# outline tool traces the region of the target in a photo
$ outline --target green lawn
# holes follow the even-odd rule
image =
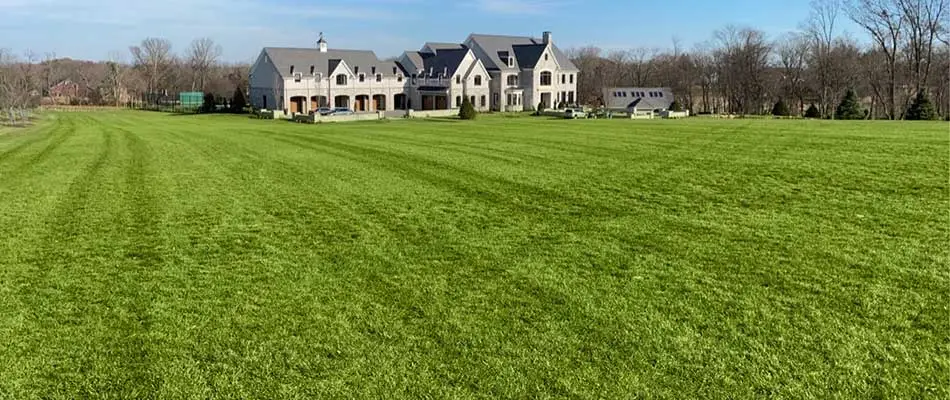
[[[52,113],[36,125],[0,137],[0,398],[424,398],[947,398],[950,393],[950,191],[950,125],[944,123],[736,120],[579,121],[491,116],[475,121],[428,120],[304,125],[231,116],[172,116],[156,113]]]

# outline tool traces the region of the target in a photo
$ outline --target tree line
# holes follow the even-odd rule
[[[59,58],[53,53],[39,54],[29,51],[21,55],[0,48],[0,110],[6,110],[12,115],[15,110],[32,108],[45,103],[56,102],[60,96],[73,105],[106,105],[119,106],[160,101],[164,98],[172,98],[181,92],[196,91],[210,94],[209,98],[230,100],[237,92],[244,93],[248,85],[249,64],[221,62],[222,48],[209,38],[196,39],[180,54],[175,54],[170,41],[160,38],[147,38],[137,45],[129,48],[128,54],[112,53],[107,61],[91,61]]]
[[[864,103],[863,114],[866,118],[899,119],[918,116],[919,102],[933,103],[935,113],[945,117],[950,115],[950,42],[947,0],[816,0],[811,3],[811,14],[798,31],[770,39],[763,31],[748,27],[728,26],[714,32],[710,40],[685,50],[676,39],[668,49],[641,48],[607,52],[595,47],[569,49],[568,54],[581,71],[578,84],[580,101],[586,104],[604,104],[603,88],[623,86],[646,87],[670,87],[685,109],[698,113],[768,114],[780,103],[787,106],[790,114],[804,116],[812,106],[819,117],[833,118],[849,90]],[[854,22],[867,40],[864,45],[854,37],[836,33],[846,18]]]

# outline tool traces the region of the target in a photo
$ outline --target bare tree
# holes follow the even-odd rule
[[[716,32],[715,37],[719,48],[714,51],[714,57],[717,65],[719,77],[717,82],[722,95],[727,100],[730,111],[746,114],[755,114],[764,111],[767,103],[767,91],[769,58],[771,51],[771,46],[767,41],[763,32],[749,28],[741,28],[733,26],[729,26]]]
[[[886,95],[884,103],[884,113],[888,119],[897,119],[901,114],[897,107],[898,54],[901,44],[904,20],[901,8],[896,0],[851,0],[848,10],[851,19],[869,33],[873,41],[883,56],[886,75]]]
[[[818,97],[819,107],[823,115],[833,115],[834,99],[831,88],[834,83],[831,73],[833,61],[830,54],[836,38],[839,15],[843,8],[842,0],[812,0],[810,4],[811,10],[808,18],[803,25],[803,30],[810,39],[810,50],[809,59],[810,71],[814,78],[811,82],[812,89]]]
[[[911,76],[913,80],[914,93],[925,90],[931,70],[935,43],[943,28],[941,24],[947,11],[947,0],[897,0],[905,22],[906,51],[908,58]]]
[[[653,48],[649,48],[642,47],[633,49],[627,53],[629,66],[630,75],[634,87],[643,87],[656,85],[655,79],[656,67],[655,59],[660,50]]]
[[[145,91],[147,95],[152,95],[160,88],[167,83],[166,80],[169,74],[170,67],[174,61],[174,57],[171,52],[171,44],[168,40],[159,38],[148,38],[143,40],[140,46],[134,46],[129,49],[131,53],[136,67],[141,71],[146,83]]]
[[[192,85],[192,90],[205,90],[208,79],[212,69],[216,64],[222,52],[222,48],[209,38],[202,38],[192,41],[189,49],[187,55],[188,64],[191,69],[193,74]]]
[[[807,57],[810,49],[810,41],[807,36],[799,33],[790,33],[783,37],[776,43],[775,47],[778,58],[782,68],[782,80],[781,85],[782,97],[797,100],[800,115],[804,113],[806,88],[805,86],[806,78],[805,74]]]

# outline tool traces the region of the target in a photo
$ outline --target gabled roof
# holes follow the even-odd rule
[[[464,45],[456,43],[426,42],[423,47],[421,51],[425,51],[427,48],[432,50],[437,53],[443,50],[453,50],[464,49],[465,47]]]
[[[415,51],[406,51],[404,54],[410,64],[408,65],[402,65],[411,73],[416,73],[416,71],[423,69],[424,65],[424,61],[422,55],[423,53]]]
[[[522,45],[513,45],[512,47],[514,51],[516,61],[519,65],[523,65],[527,68],[536,66],[547,46],[543,44],[538,45],[528,44]]]
[[[446,78],[454,75],[460,66],[462,61],[470,50],[466,48],[459,48],[455,49],[442,49],[435,53],[408,51],[404,53],[406,60],[412,65],[404,65],[404,67],[411,70],[414,75],[419,70],[423,71],[422,75],[427,75],[431,70],[433,78],[445,73]]]
[[[488,54],[489,60],[483,60],[485,64],[486,68],[498,70],[511,70],[516,68],[508,67],[506,63],[499,57],[499,51],[508,51],[516,56],[516,61],[521,68],[533,68],[537,63],[540,53],[531,63],[525,62],[517,52],[514,46],[545,46],[542,39],[526,37],[478,34],[473,33],[468,38]],[[557,62],[562,69],[571,70],[577,70],[577,68],[564,53],[552,43],[551,48]],[[538,50],[535,49],[526,50],[526,55],[531,56]]]
[[[380,61],[373,51],[365,50],[351,50],[331,49],[326,52],[321,52],[315,48],[282,48],[268,47],[263,50],[282,77],[291,77],[290,67],[294,66],[296,71],[309,76],[310,66],[314,66],[314,73],[327,75],[333,71],[342,60],[352,69],[359,68],[360,72],[370,74],[374,65],[377,72],[385,76],[393,76],[392,69],[396,64],[391,61]]]
[[[444,49],[438,51],[436,55],[427,54],[423,54],[424,68],[425,74],[432,72],[434,77],[445,72],[445,77],[450,77],[454,75],[463,60],[470,50],[466,49]]]

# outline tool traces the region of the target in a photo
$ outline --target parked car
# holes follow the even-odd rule
[[[332,109],[328,107],[321,107],[311,113],[316,113],[322,116],[330,115],[333,113],[333,109]]]
[[[337,107],[332,110],[332,115],[349,115],[354,114],[354,111],[346,107]]]
[[[565,109],[564,116],[567,119],[575,119],[582,118],[580,119],[587,118],[587,117],[586,113],[581,109],[567,108],[569,109]]]

